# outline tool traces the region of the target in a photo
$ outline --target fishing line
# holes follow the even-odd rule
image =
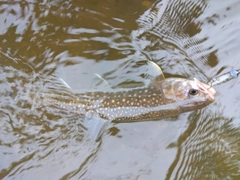
[[[208,89],[212,88],[212,83],[211,83],[209,88],[206,90],[210,90]]]
[[[240,73],[240,69],[236,70],[233,66],[230,71],[230,72],[225,73],[216,77],[213,78],[207,83],[211,86],[207,89],[209,90],[212,86],[214,86],[224,83],[233,79],[236,79]]]

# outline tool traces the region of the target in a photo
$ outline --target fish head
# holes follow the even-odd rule
[[[204,107],[208,105],[213,102],[215,100],[214,96],[216,92],[213,88],[206,84],[201,82],[195,78],[193,79],[195,80],[189,80],[181,78],[167,78],[161,83],[161,87],[162,91],[166,98],[172,102],[176,102],[177,106],[181,108],[185,111],[189,111],[199,109]]]

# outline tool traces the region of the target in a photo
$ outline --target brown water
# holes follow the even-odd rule
[[[0,179],[36,179],[139,179],[167,179],[181,180],[185,179],[196,180],[208,179],[219,180],[240,179],[240,86],[239,79],[220,85],[215,88],[218,92],[215,102],[202,110],[182,114],[176,117],[158,121],[135,123],[111,124],[100,141],[94,142],[87,134],[81,124],[82,118],[59,109],[46,107],[37,100],[46,82],[54,84],[53,77],[62,77],[76,91],[98,88],[95,73],[102,75],[113,88],[123,84],[146,84],[143,76],[147,59],[156,62],[162,69],[166,77],[183,77],[191,79],[195,77],[205,82],[221,72],[229,71],[231,66],[240,69],[240,1],[236,0],[222,1],[214,0],[206,1],[172,0],[154,1],[116,0],[112,1],[108,0],[97,1],[93,0],[65,1],[38,1],[34,0],[22,1],[0,1],[0,73]]]

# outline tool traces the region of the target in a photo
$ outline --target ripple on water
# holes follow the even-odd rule
[[[118,88],[122,85],[142,85],[146,84],[144,77],[146,60],[152,60],[160,66],[167,77],[171,76],[191,78],[195,76],[204,81],[213,76],[221,69],[226,69],[230,66],[239,67],[239,5],[238,0],[220,2],[216,0],[204,1],[177,0],[147,1],[140,2],[136,0],[108,1],[84,1],[38,1],[34,0],[24,1],[12,1],[0,2],[0,48],[1,52],[0,71],[0,150],[0,179],[27,179],[40,178],[65,179],[76,178],[94,179],[98,178],[109,179],[237,179],[239,175],[239,100],[238,81],[221,85],[215,88],[218,92],[215,103],[200,111],[183,114],[165,121],[123,124],[112,124],[102,141],[96,143],[89,139],[81,123],[81,118],[70,112],[47,106],[40,101],[39,94],[46,81],[52,83],[51,77],[60,76],[68,82],[73,89],[85,88],[85,90],[94,87],[94,72],[102,75],[112,87]]]

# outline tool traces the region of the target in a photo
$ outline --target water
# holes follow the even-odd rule
[[[228,71],[232,66],[239,70],[240,15],[239,11],[240,5],[239,0],[233,0],[222,2],[215,0],[197,2],[186,0],[170,1],[166,0],[158,1],[107,1],[70,1],[38,1],[34,0],[24,1],[13,1],[0,1],[0,55],[1,59],[0,95],[0,179],[170,179],[240,179],[240,138],[240,103],[239,78],[215,87],[218,93],[215,102],[202,110],[182,114],[176,117],[158,121],[133,123],[111,124],[101,140],[97,142],[92,141],[88,136],[81,123],[82,117],[58,109],[45,106],[39,102],[39,94],[44,88],[46,82],[54,83],[53,77],[61,77],[76,91],[97,88],[97,81],[94,73],[101,74],[114,89],[122,85],[144,85],[146,81],[143,77],[147,59],[156,62],[162,69],[166,77],[183,77],[191,79],[195,77],[206,83],[213,77]]]

